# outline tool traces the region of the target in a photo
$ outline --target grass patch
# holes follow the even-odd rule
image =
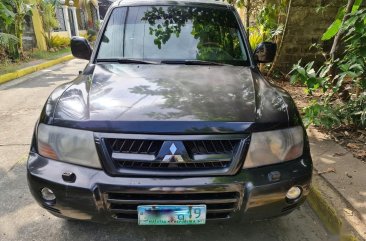
[[[18,62],[3,61],[5,62],[0,63],[0,75],[13,72],[20,69],[28,67],[31,65],[31,61],[40,60],[41,60],[40,63],[49,60],[57,59],[58,58],[66,55],[71,54],[71,52],[70,48],[65,48],[58,51],[54,52],[35,50],[36,51],[26,53],[27,56],[25,60],[22,60]]]
[[[50,60],[55,59],[62,56],[66,54],[70,54],[71,52],[70,48],[66,48],[58,51],[54,52],[41,51],[37,50],[30,54],[30,58],[33,59],[41,59]]]

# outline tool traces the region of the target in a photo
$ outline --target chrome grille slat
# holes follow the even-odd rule
[[[110,209],[110,212],[115,213],[121,213],[134,214],[138,211],[137,210],[127,209]],[[213,209],[207,210],[207,213],[227,213],[232,212],[235,210],[232,208],[228,208],[230,209]]]
[[[209,162],[207,161],[200,162],[180,163],[173,163],[153,162],[149,161],[131,160],[122,160],[118,162],[121,167],[137,167],[141,168],[160,169],[195,169],[216,168],[224,168],[229,166],[230,165],[230,161],[218,161],[214,160]]]
[[[151,153],[149,152],[151,147],[152,147],[153,141],[150,141],[149,148],[148,146],[147,153]]]
[[[184,205],[205,204],[207,208],[207,220],[226,219],[230,217],[230,214],[239,208],[240,199],[240,194],[237,192],[209,193],[159,193],[155,194],[133,193],[119,193],[113,192],[111,193],[105,193],[104,195],[107,205],[107,207],[113,218],[120,220],[129,220],[133,221],[137,220],[137,207],[140,205]]]
[[[172,203],[179,204],[188,204],[186,203],[193,204],[198,204],[207,203],[211,204],[224,203],[234,203],[238,202],[238,199],[223,199],[217,200],[213,199],[199,200],[126,200],[112,199],[108,199],[106,200],[110,203],[123,204],[129,203],[136,204],[142,204],[140,203],[149,204],[168,204]]]

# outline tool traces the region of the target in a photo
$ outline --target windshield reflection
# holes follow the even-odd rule
[[[233,12],[225,8],[187,7],[189,6],[138,6],[136,7],[124,7],[114,9],[109,20],[101,42],[98,54],[98,59],[114,58],[118,59],[129,58],[159,60],[201,60],[231,64],[236,65],[247,65],[248,61],[238,23]]]

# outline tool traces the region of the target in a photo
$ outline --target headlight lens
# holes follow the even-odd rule
[[[76,164],[91,167],[97,168],[101,168],[100,162],[98,156],[95,146],[94,140],[93,133],[89,131],[79,130],[41,124],[38,127],[38,148],[39,154],[45,157],[57,160]]]
[[[299,157],[303,154],[303,147],[304,143],[303,138],[303,128],[300,126],[291,128],[279,130],[264,132],[253,133],[252,136],[250,145],[243,168],[250,168],[267,165],[288,161],[293,160]]]

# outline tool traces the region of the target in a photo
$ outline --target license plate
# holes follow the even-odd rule
[[[206,220],[206,205],[142,205],[137,207],[138,213],[138,224],[141,225],[196,225],[205,224]]]

